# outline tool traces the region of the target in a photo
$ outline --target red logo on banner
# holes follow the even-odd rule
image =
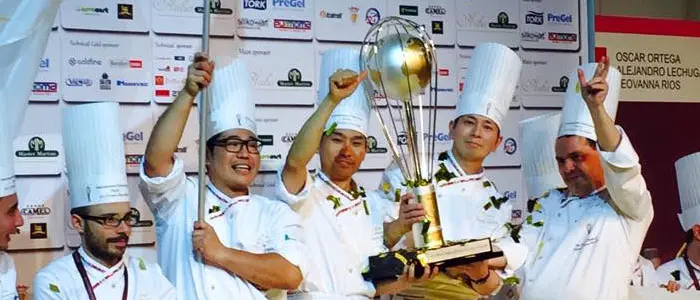
[[[449,69],[439,69],[439,75],[442,76],[449,76]]]
[[[129,67],[132,68],[142,68],[142,61],[140,60],[129,60]]]
[[[155,90],[155,96],[160,97],[169,97],[170,95],[170,91],[168,90]]]

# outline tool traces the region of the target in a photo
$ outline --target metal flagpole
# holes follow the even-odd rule
[[[203,221],[205,216],[206,176],[206,161],[206,126],[208,118],[208,105],[210,101],[210,94],[208,88],[201,89],[202,90],[198,105],[199,113],[199,125],[198,166],[199,191],[198,192],[198,220]],[[210,0],[203,0],[204,4],[203,19],[202,52],[209,56],[210,15]]]

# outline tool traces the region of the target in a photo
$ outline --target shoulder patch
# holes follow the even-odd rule
[[[50,283],[49,286],[49,290],[52,292],[56,293],[60,293],[60,290],[58,286],[54,284]]]
[[[143,259],[141,258],[139,258],[139,269],[144,270],[142,271],[146,271],[147,269],[146,265]]]

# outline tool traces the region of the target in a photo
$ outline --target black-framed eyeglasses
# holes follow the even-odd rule
[[[262,141],[258,139],[252,138],[254,139],[245,140],[233,138],[223,140],[215,141],[212,145],[222,147],[228,152],[233,153],[238,153],[242,151],[244,144],[248,152],[252,154],[259,154],[262,148]]]
[[[132,227],[136,225],[139,221],[138,217],[132,214],[128,214],[122,218],[119,218],[115,216],[98,216],[84,215],[80,215],[83,219],[97,222],[106,227],[116,228],[120,226],[123,221],[127,226]]]

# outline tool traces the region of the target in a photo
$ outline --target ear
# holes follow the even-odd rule
[[[499,136],[495,142],[494,148],[492,152],[496,152],[499,148],[503,140],[503,136],[499,135]]]
[[[454,126],[456,125],[455,120],[451,120],[448,125],[449,131],[448,129],[449,138],[453,140],[454,138]]]
[[[700,224],[696,224],[692,226],[691,229],[693,232],[694,237],[696,241],[700,242]]]
[[[75,230],[82,234],[83,232],[84,234],[84,228],[85,220],[81,219],[83,218],[75,214],[72,214],[71,217],[71,224]]]

